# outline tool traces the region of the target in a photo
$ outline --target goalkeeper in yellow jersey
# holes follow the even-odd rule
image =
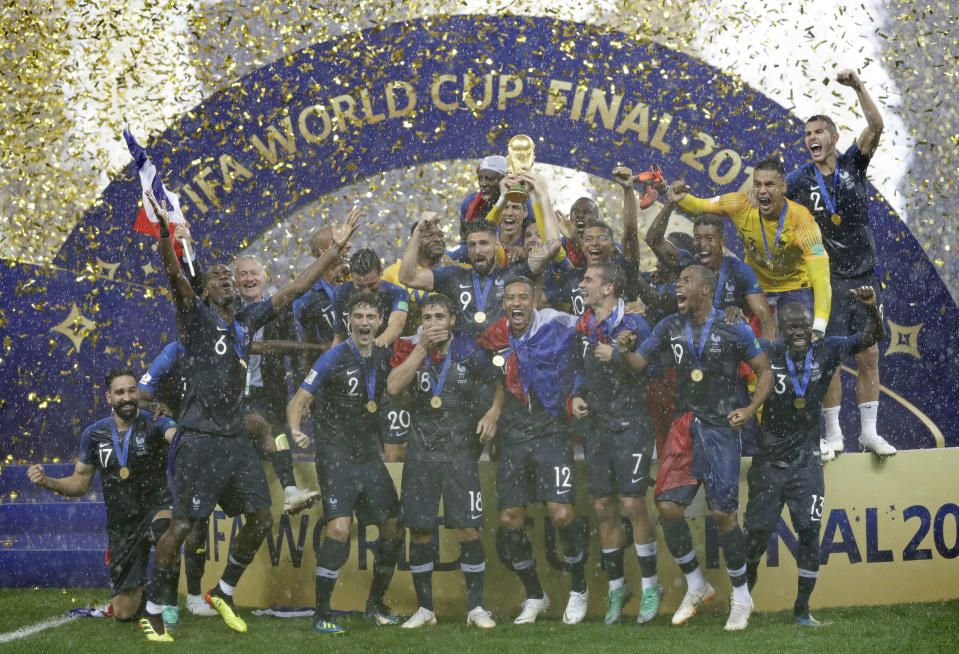
[[[785,198],[786,185],[784,168],[777,159],[770,158],[759,162],[754,169],[752,193],[729,193],[706,200],[693,197],[684,181],[674,181],[670,188],[670,199],[686,212],[694,215],[713,214],[730,217],[744,246],[745,260],[752,268],[773,310],[795,300],[811,310],[814,316],[813,326],[814,338],[822,338],[829,316],[831,297],[829,260],[823,245],[820,231],[813,217],[806,208]]]

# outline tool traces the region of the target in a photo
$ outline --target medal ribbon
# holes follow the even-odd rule
[[[790,377],[796,396],[800,398],[804,397],[805,392],[810,378],[813,349],[811,344],[805,357],[805,366],[802,383],[800,384],[797,377],[794,364],[787,349],[785,354],[787,366],[789,371]]]
[[[713,307],[717,309],[721,298],[724,286],[724,282],[726,273],[726,264],[727,264],[725,256],[724,256],[721,270],[718,278],[716,290],[714,296]]]
[[[702,365],[701,360],[710,328],[716,314],[716,310],[711,308],[710,313],[705,323],[700,339],[698,350],[694,349],[691,324],[689,319],[686,320],[685,327],[686,339],[691,352],[696,352],[696,368],[702,369]]]
[[[824,179],[819,169],[815,165],[813,166],[822,197],[828,210],[833,214],[837,214],[837,202],[831,198],[825,184]],[[834,171],[834,191],[838,200],[839,177],[839,168],[838,161]]]
[[[120,447],[115,421],[111,421],[112,439],[120,466],[125,468],[127,462],[129,450],[129,443],[133,425],[132,420],[130,426],[126,431],[124,435],[123,448]]]
[[[447,353],[442,366],[439,378],[435,380],[431,372],[432,368],[431,354],[427,352],[427,361],[431,362],[427,368],[427,372],[430,381],[433,397],[437,397],[441,394],[452,360],[452,350],[450,349]],[[453,347],[451,342],[450,348]]]
[[[347,341],[353,353],[359,360],[361,365],[360,369],[363,375],[369,401],[374,401],[376,380],[376,368],[375,361],[373,361],[372,372],[371,376],[367,376],[365,365],[365,358],[361,356],[351,336]]]
[[[494,281],[495,268],[489,275],[482,293],[480,291],[478,277],[474,268],[472,272],[472,276],[474,292],[474,301],[478,312],[484,312],[487,298]]]
[[[779,243],[784,225],[784,221],[787,210],[787,202],[784,197],[781,214],[779,218],[777,230],[772,250],[770,251],[764,225],[764,219],[760,216],[759,218],[761,231],[763,238],[767,254],[770,260],[774,259],[772,252],[774,252]]]

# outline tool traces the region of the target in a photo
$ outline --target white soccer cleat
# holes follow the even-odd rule
[[[208,617],[219,616],[218,612],[208,603],[203,595],[191,595],[187,594],[186,607],[189,612],[194,615]]]
[[[826,463],[835,459],[836,457],[835,451],[833,450],[825,439],[820,439],[820,448],[821,460]]]
[[[588,605],[589,592],[588,589],[583,593],[571,591],[567,605],[562,619],[565,624],[578,624],[583,620],[586,614]]]
[[[698,590],[687,590],[680,605],[672,618],[672,624],[677,626],[685,624],[691,617],[695,615],[699,607],[712,599],[715,593],[714,589],[707,581],[704,586]]]
[[[734,631],[746,629],[750,617],[753,610],[753,603],[750,597],[748,604],[736,601],[731,601],[731,607],[729,616],[724,628],[728,631]]]
[[[827,434],[823,442],[837,455],[842,453],[844,449],[844,440],[842,434]]]
[[[319,499],[320,495],[319,491],[289,486],[284,489],[284,501],[283,512],[290,514],[295,514],[311,506]]]
[[[433,611],[422,607],[419,607],[415,613],[400,626],[405,629],[413,629],[425,626],[437,626],[437,620]]]
[[[535,623],[538,615],[546,611],[550,605],[550,600],[544,592],[543,598],[537,599],[528,598],[523,602],[521,612],[514,621],[514,624],[530,624]]]
[[[492,618],[492,613],[480,607],[476,607],[468,612],[467,617],[467,626],[475,626],[484,629],[491,629],[496,627],[496,623]]]
[[[894,456],[898,451],[881,436],[877,434],[860,435],[859,443],[863,450],[868,450],[873,452],[879,456]]]

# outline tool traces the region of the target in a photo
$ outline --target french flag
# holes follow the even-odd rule
[[[178,196],[165,188],[155,167],[150,160],[144,148],[137,143],[129,128],[125,128],[123,134],[125,140],[137,166],[142,189],[142,205],[133,227],[135,231],[160,238],[158,219],[145,194],[148,189],[152,191],[158,203],[162,206],[165,199],[171,224],[185,224],[186,222],[181,209]],[[177,257],[181,259],[183,255],[182,246],[174,238],[173,243]]]
[[[569,314],[550,309],[535,310],[531,327],[523,336],[511,339],[508,319],[504,317],[486,329],[477,341],[482,348],[492,351],[512,348],[506,360],[506,387],[518,399],[527,402],[530,387],[534,390],[540,401],[550,414],[555,416],[566,412],[568,399],[573,389],[578,370],[576,366],[578,358],[574,356],[577,339],[576,325],[578,318]]]

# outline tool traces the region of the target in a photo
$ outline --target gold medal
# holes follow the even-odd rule
[[[119,476],[120,478],[125,480],[126,479],[130,476],[130,472],[128,468],[124,466],[119,469]]]
[[[431,406],[436,409],[440,408],[442,405],[442,399],[438,396],[433,396],[430,401]]]
[[[492,358],[492,362],[494,366],[498,367],[502,367],[505,363],[505,359],[502,355],[498,354]]]
[[[837,214],[834,213],[831,217],[832,222],[837,226],[841,224],[841,217]]]
[[[477,311],[474,315],[474,321],[478,324],[484,323],[487,317],[484,311]]]
[[[248,365],[246,361],[242,359],[240,359],[239,362],[241,366],[245,369],[249,366]]]
[[[804,408],[806,405],[806,399],[803,397],[796,397],[793,404],[795,408],[800,409]]]
[[[366,403],[366,408],[369,413],[374,413],[376,412],[378,407],[376,402],[372,400],[371,400]]]
[[[701,369],[695,368],[697,369],[692,370],[690,374],[691,379],[695,382],[699,382],[703,379],[704,375]]]

